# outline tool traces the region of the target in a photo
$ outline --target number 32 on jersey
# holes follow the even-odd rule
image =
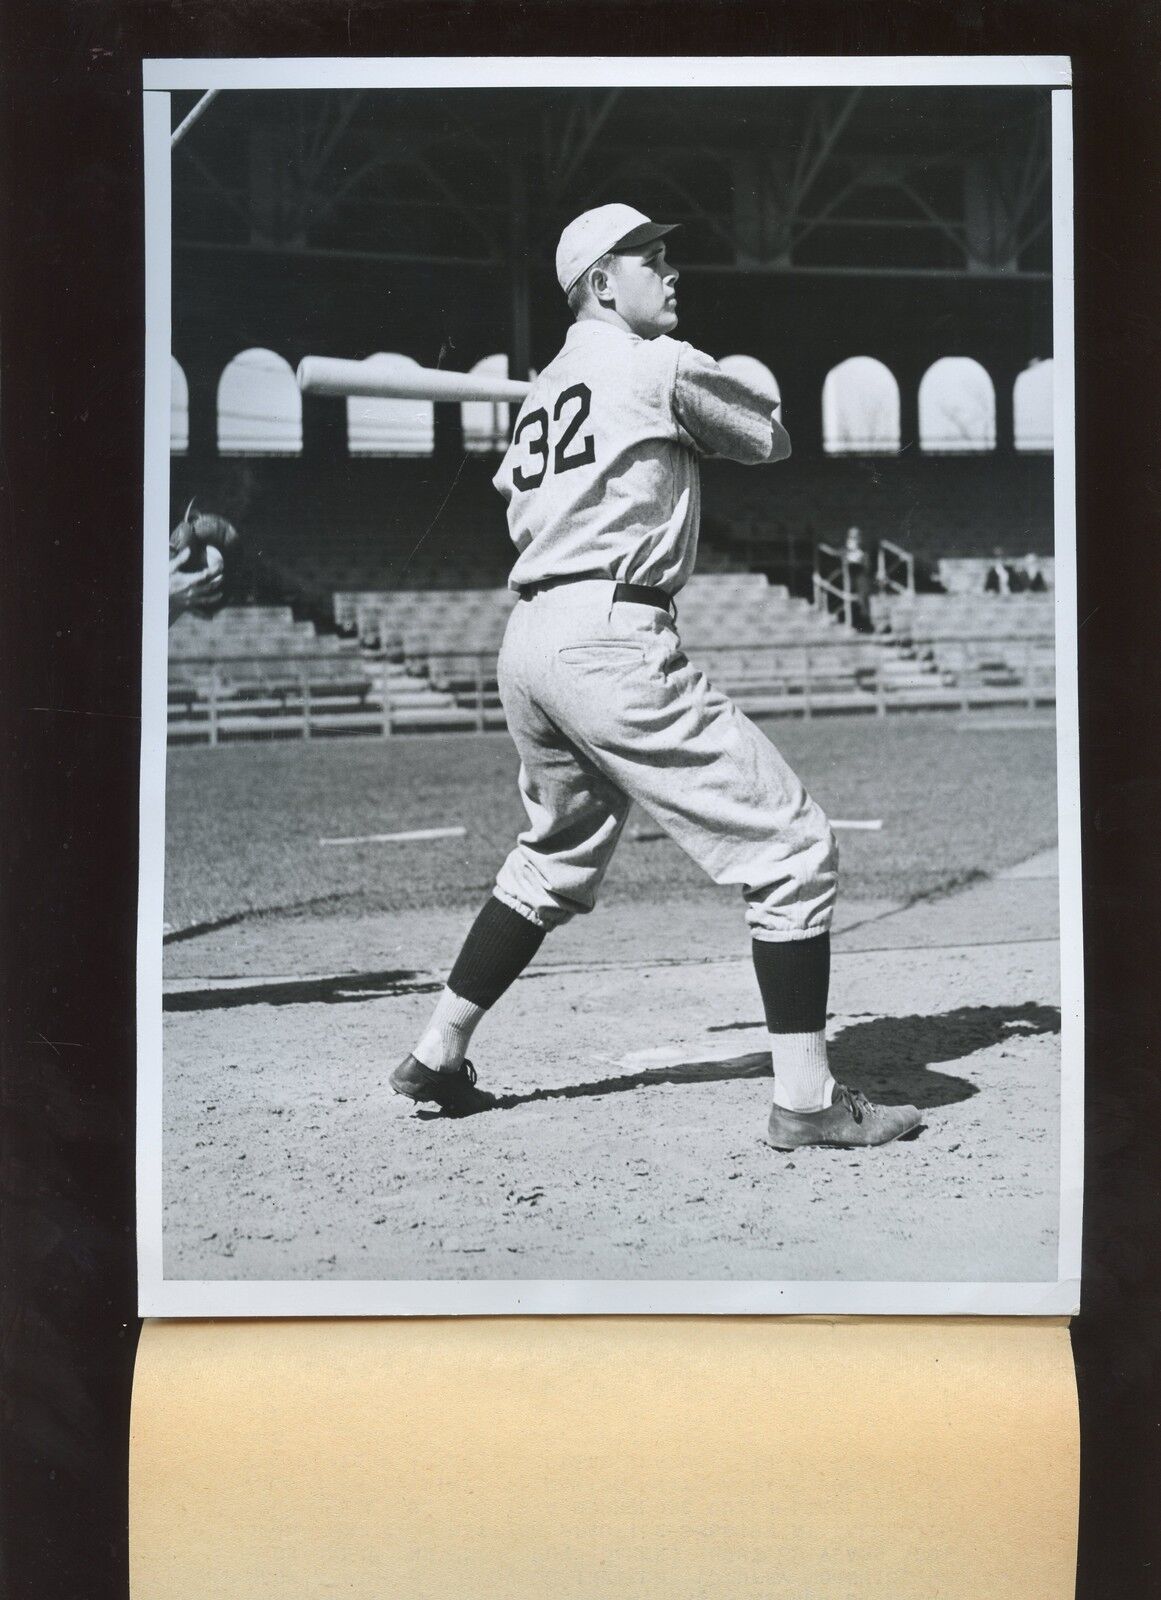
[[[518,490],[524,491],[536,488],[543,482],[551,464],[554,473],[559,474],[595,462],[595,442],[593,434],[586,434],[577,442],[577,436],[589,417],[592,397],[587,384],[578,383],[562,391],[553,406],[551,429],[547,410],[541,406],[522,418],[513,437],[513,446],[523,444],[525,453],[522,465],[513,470],[512,481]]]

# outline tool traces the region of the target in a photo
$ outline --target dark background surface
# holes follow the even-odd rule
[[[1083,1423],[1080,1596],[1123,1597],[1161,1594],[1159,1357],[1161,1198],[1158,941],[1161,790],[1157,650],[1158,385],[1161,8],[1144,0],[931,4],[635,5],[330,4],[323,0],[174,3],[8,0],[2,12],[3,261],[0,318],[2,756],[0,931],[3,1444],[0,1456],[0,1589],[10,1600],[125,1597],[127,1432],[135,1321],[133,1246],[133,1118],[143,323],[139,62],[142,55],[621,53],[1072,53],[1075,72],[1081,670],[1089,1089],[1084,1311],[1073,1329]]]

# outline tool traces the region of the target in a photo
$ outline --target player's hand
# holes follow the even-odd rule
[[[220,559],[216,566],[209,566],[193,572],[182,571],[190,558],[191,552],[187,546],[171,558],[169,564],[169,619],[171,623],[184,612],[193,608],[212,608],[221,602],[223,595],[224,573]]]

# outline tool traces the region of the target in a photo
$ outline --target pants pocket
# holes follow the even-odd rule
[[[586,642],[561,648],[558,652],[558,659],[569,665],[613,666],[619,664],[640,663],[644,658],[644,650],[642,646],[620,640]]]

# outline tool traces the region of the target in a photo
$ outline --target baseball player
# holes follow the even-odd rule
[[[496,478],[518,554],[509,582],[518,594],[499,659],[499,689],[521,764],[519,783],[528,818],[457,958],[427,1029],[389,1080],[396,1092],[461,1115],[496,1104],[477,1084],[467,1050],[476,1025],[533,958],[548,931],[592,906],[634,800],[718,883],[741,887],[772,1052],[775,1091],[766,1140],[775,1147],[880,1145],[917,1127],[921,1116],[913,1106],[880,1107],[833,1079],[828,1067],[825,1031],[837,859],[828,820],[766,736],[685,657],[678,635],[674,600],[694,568],[699,524],[699,456],[714,455],[753,465],[783,460],[791,451],[772,396],[723,371],[712,358],[675,338],[677,272],[667,261],[665,238],[672,230],[624,203],[590,209],[563,229],[556,255],[557,276],[575,318],[561,351],[532,383]]]

